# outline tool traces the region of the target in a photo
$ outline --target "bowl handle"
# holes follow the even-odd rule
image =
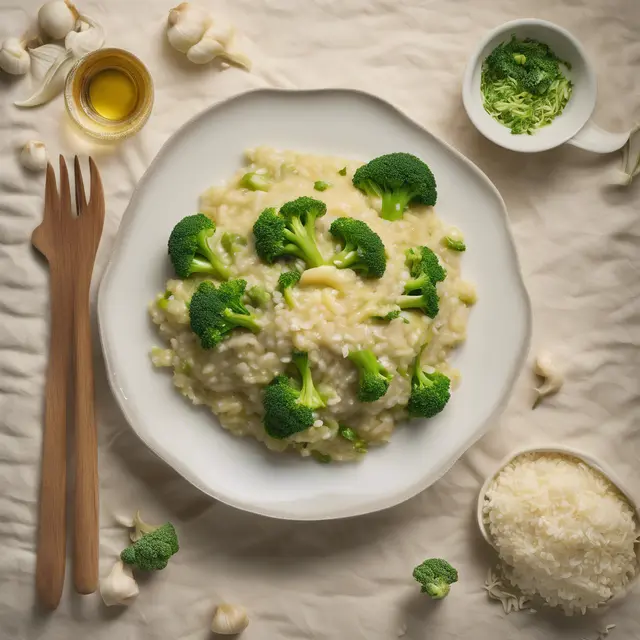
[[[609,132],[599,127],[591,121],[588,121],[582,129],[572,138],[567,141],[570,145],[592,152],[602,154],[610,153],[621,149],[629,139],[631,132],[615,133]]]

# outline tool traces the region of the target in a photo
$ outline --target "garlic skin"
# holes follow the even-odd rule
[[[29,140],[23,147],[20,153],[20,160],[22,165],[28,170],[36,172],[42,171],[46,168],[48,161],[48,157],[46,147],[43,142],[35,140]]]
[[[557,393],[563,385],[564,377],[562,370],[558,367],[553,358],[548,352],[544,351],[538,354],[535,360],[533,369],[535,374],[543,379],[543,383],[535,390],[536,396],[532,408],[535,408],[544,397]]]
[[[100,48],[104,45],[105,39],[105,32],[102,26],[92,19],[87,16],[81,15],[78,20],[75,29],[67,33],[65,40],[65,48],[72,53],[75,58],[80,58],[87,54]]]
[[[31,60],[29,54],[24,47],[18,38],[7,38],[0,49],[0,69],[12,75],[23,75],[28,72],[31,64]]]
[[[205,9],[187,2],[184,2],[174,8],[169,12],[167,34],[168,39],[172,47],[183,53],[187,53],[190,48],[201,40],[205,32],[212,23],[212,19]]]
[[[73,29],[78,17],[78,13],[74,5],[67,0],[52,0],[42,5],[38,13],[38,23],[43,32],[55,40],[62,40]]]
[[[249,619],[246,610],[242,607],[238,605],[228,604],[224,603],[219,605],[215,611],[211,626],[211,631],[216,634],[223,635],[233,635],[238,634],[245,630],[249,623]]]
[[[185,1],[170,11],[168,20],[167,35],[170,44],[177,50],[186,54],[188,59],[195,64],[205,64],[218,57],[223,58],[232,63],[250,70],[251,62],[249,58],[240,52],[234,50],[232,46],[235,34],[234,28],[219,21],[216,21],[202,8]]]
[[[99,588],[101,596],[106,606],[112,606],[116,605],[127,606],[132,603],[139,594],[139,588],[137,583],[133,576],[132,570],[130,566],[123,563],[119,558],[111,571],[106,577],[101,579],[99,583]]]

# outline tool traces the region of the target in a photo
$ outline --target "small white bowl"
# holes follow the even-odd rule
[[[496,144],[510,150],[528,153],[544,151],[566,143],[597,153],[607,153],[620,149],[628,140],[630,132],[612,133],[602,130],[589,120],[596,105],[597,83],[594,70],[581,44],[570,32],[550,22],[536,19],[521,19],[505,23],[487,34],[481,41],[468,62],[463,81],[463,103],[469,117],[480,133]],[[531,38],[547,44],[559,58],[570,63],[572,69],[563,71],[573,84],[572,94],[563,112],[548,125],[537,130],[533,135],[515,134],[488,114],[484,108],[480,87],[482,66],[484,61],[497,45],[510,39],[513,34],[520,38]]]
[[[604,475],[620,492],[634,509],[637,524],[639,514],[637,505],[630,493],[611,469],[601,462],[589,455],[573,448],[560,445],[549,445],[551,446],[525,448],[512,453],[502,461],[494,472],[488,476],[479,493],[477,504],[477,520],[480,531],[485,541],[495,549],[498,550],[492,539],[489,531],[484,520],[484,511],[485,497],[489,487],[499,473],[510,463],[519,456],[529,453],[556,453],[577,458]]]

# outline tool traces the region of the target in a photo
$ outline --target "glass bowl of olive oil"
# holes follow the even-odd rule
[[[139,131],[149,118],[152,108],[154,96],[153,85],[150,74],[142,62],[132,54],[124,50],[113,48],[105,48],[90,53],[78,61],[67,77],[64,91],[66,108],[70,116],[83,132],[95,138],[107,141],[121,140]]]

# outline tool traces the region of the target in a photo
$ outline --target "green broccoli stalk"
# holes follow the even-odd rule
[[[425,343],[421,348],[414,361],[411,382],[411,390],[407,408],[410,417],[431,418],[442,411],[450,399],[450,379],[437,370],[432,373],[426,373],[421,367],[421,357],[426,345]]]
[[[291,359],[299,371],[302,381],[300,388],[294,384],[293,380],[284,375],[276,376],[265,389],[263,399],[263,405],[264,411],[263,424],[268,435],[277,439],[285,439],[312,426],[315,420],[314,410],[325,406],[325,402],[314,385],[308,361],[308,355],[304,352],[294,352]]]
[[[347,172],[347,168],[346,166],[344,167],[338,171],[338,174],[342,176],[346,176]]]
[[[434,558],[432,559],[427,559],[419,565],[414,568],[413,573],[415,580],[421,584],[421,592],[426,593],[433,599],[439,600],[444,598],[450,593],[450,585],[458,581],[458,572],[446,560]]]
[[[250,172],[243,175],[239,182],[239,186],[253,191],[269,191],[272,183],[269,177],[265,173]]]
[[[289,308],[294,308],[295,304],[293,298],[291,290],[299,281],[301,276],[300,272],[294,270],[290,271],[286,271],[281,274],[278,280],[276,289],[282,293],[285,301]]]
[[[466,246],[463,240],[456,240],[448,236],[444,236],[441,242],[442,242],[443,246],[453,251],[462,252],[466,251]]]
[[[365,277],[379,278],[384,275],[386,268],[386,261],[385,248],[379,236],[364,222],[353,218],[341,217],[333,221],[329,230],[331,234],[341,242],[343,249],[331,258],[330,262],[339,269],[348,268],[360,273]]]
[[[436,182],[430,168],[418,158],[408,153],[391,153],[374,159],[356,170],[353,179],[353,185],[370,197],[378,197],[382,199],[381,218],[392,221],[402,218],[404,212],[410,204],[435,205],[437,197]]]
[[[278,258],[294,257],[303,260],[310,268],[324,265],[325,261],[317,247],[315,231],[315,220],[326,214],[326,206],[323,202],[307,197],[301,197],[296,200],[283,204],[278,214],[273,208],[266,209],[260,214],[253,227],[256,251],[261,259],[271,264]]]
[[[430,318],[435,318],[439,311],[439,297],[435,286],[429,282],[425,282],[421,292],[417,295],[401,295],[395,301],[398,306],[403,310],[420,310]]]
[[[140,570],[146,571],[161,570],[166,567],[171,556],[178,552],[179,548],[178,540],[175,527],[168,522],[145,533],[136,541],[121,552],[120,557],[123,562]]]
[[[214,235],[216,228],[215,224],[204,214],[198,214],[185,217],[174,226],[168,241],[168,253],[175,270],[177,277],[186,278],[195,273],[209,274],[221,280],[226,280],[229,276],[229,269],[209,246],[209,239]]]
[[[193,295],[189,307],[191,329],[200,338],[201,346],[205,349],[214,348],[236,328],[245,328],[255,333],[259,332],[261,328],[256,319],[247,309],[242,302],[246,286],[246,280],[233,280],[221,284],[217,289],[211,281],[202,282]]]
[[[226,232],[222,234],[221,245],[226,252],[231,256],[234,256],[240,249],[248,244],[247,238],[236,233],[230,232]]]
[[[373,402],[384,396],[388,390],[390,381],[394,377],[387,369],[382,366],[371,350],[367,350],[350,351],[348,357],[356,366],[359,371],[359,386],[357,396],[361,402]]]
[[[328,183],[324,181],[316,181],[314,184],[314,190],[322,192],[328,189],[331,185]]]

